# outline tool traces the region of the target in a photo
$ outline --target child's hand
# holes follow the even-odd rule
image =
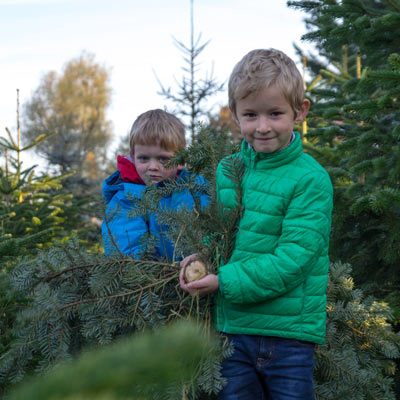
[[[215,292],[219,287],[217,275],[213,274],[209,274],[202,278],[198,280],[188,283],[186,283],[184,275],[185,275],[185,269],[188,265],[194,261],[198,260],[198,254],[192,254],[182,260],[180,264],[181,268],[179,279],[181,288],[192,295],[198,294],[203,295]]]
[[[204,295],[212,293],[218,290],[219,287],[218,276],[214,274],[209,274],[202,278],[202,279],[191,282],[187,284],[181,281],[181,288],[192,295]]]
[[[196,253],[194,254],[192,254],[186,257],[180,262],[181,271],[182,273],[182,269],[186,268],[186,266],[190,264],[192,262],[198,260],[198,254]]]
[[[187,284],[185,280],[185,268],[192,262],[197,260],[198,256],[197,254],[192,254],[192,255],[185,257],[180,263],[181,270],[180,271],[179,280],[180,286],[184,291],[188,292],[193,295],[195,292],[190,291],[187,286]]]

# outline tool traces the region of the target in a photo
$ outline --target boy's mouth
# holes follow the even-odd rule
[[[256,137],[253,139],[263,141],[268,141],[273,139],[276,137]]]

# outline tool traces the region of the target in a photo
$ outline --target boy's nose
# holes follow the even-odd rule
[[[155,159],[150,159],[149,165],[149,169],[154,170],[155,170],[159,169],[160,165],[159,161]]]
[[[256,131],[260,133],[266,133],[270,131],[270,124],[268,118],[264,117],[265,116],[260,116],[258,122],[257,128]]]

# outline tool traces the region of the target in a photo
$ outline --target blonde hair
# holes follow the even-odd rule
[[[232,113],[236,116],[236,102],[261,89],[272,86],[275,86],[281,90],[285,98],[289,103],[294,111],[295,115],[301,110],[304,98],[304,84],[303,79],[293,60],[284,53],[275,49],[257,49],[249,52],[236,64],[229,79],[228,88],[229,107]]]
[[[185,147],[186,146],[185,131],[185,126],[177,117],[161,109],[154,109],[143,113],[137,117],[132,126],[129,139],[130,149],[131,154],[133,154],[135,145],[158,145],[166,150],[175,152]]]

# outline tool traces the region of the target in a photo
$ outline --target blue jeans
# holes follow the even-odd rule
[[[219,395],[219,400],[314,400],[313,378],[314,356],[315,347],[313,343],[292,339],[252,335],[237,334],[225,334],[234,346],[234,354],[222,362],[222,374],[228,382]]]

